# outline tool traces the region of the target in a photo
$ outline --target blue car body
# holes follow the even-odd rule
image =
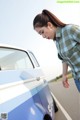
[[[21,49],[9,47],[0,46],[0,120],[39,120],[54,120],[54,109],[53,100],[49,89],[48,84],[38,62],[37,61],[34,55],[31,51],[26,51]]]

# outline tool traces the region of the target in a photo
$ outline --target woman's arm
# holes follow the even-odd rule
[[[62,74],[62,82],[64,87],[67,88],[69,87],[68,78],[67,77],[68,65],[66,62],[65,63],[62,57],[61,57],[59,53],[58,52],[58,57],[61,61],[62,59],[62,71],[63,69]]]
[[[62,70],[63,68],[62,75],[62,82],[64,87],[67,88],[69,87],[68,78],[67,77],[68,65],[67,63],[63,62],[62,65]]]

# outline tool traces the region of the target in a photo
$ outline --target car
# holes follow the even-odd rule
[[[0,45],[0,120],[40,120],[54,120],[55,116],[54,105],[53,99],[49,88],[47,80],[46,81],[45,76],[35,56],[32,51],[28,50],[23,50],[23,49],[5,45]]]

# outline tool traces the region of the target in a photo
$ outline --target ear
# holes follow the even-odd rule
[[[53,26],[51,22],[49,22],[46,24],[50,27],[54,27]]]

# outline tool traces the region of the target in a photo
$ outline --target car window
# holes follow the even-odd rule
[[[27,52],[19,50],[6,48],[0,48],[0,70],[11,70],[24,69],[33,68],[33,66],[31,62],[27,53]]]

